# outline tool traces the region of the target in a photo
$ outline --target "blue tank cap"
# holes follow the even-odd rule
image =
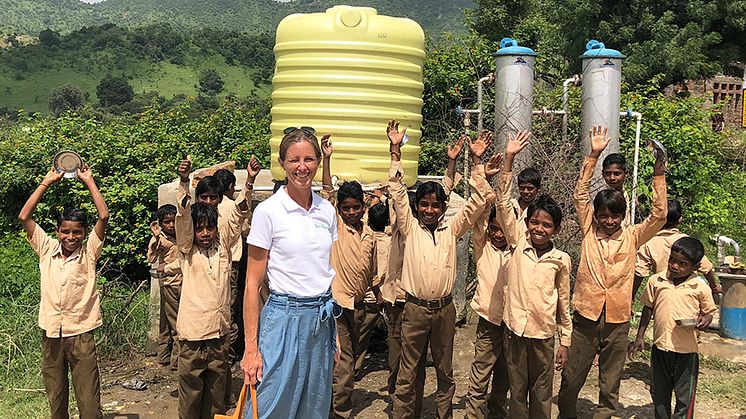
[[[511,38],[507,37],[500,40],[500,49],[493,55],[498,56],[510,56],[508,55],[517,56],[537,56],[538,54],[533,50],[531,48],[519,46],[517,41]]]
[[[586,45],[586,51],[580,58],[584,59],[601,58],[611,58],[622,59],[626,58],[623,54],[616,50],[606,48],[603,42],[598,41],[593,39],[588,41]]]

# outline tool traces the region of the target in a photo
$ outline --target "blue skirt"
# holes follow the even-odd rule
[[[263,379],[257,386],[257,401],[259,418],[318,419],[329,417],[332,393],[332,378],[336,348],[336,327],[335,318],[342,312],[331,297],[331,292],[316,297],[300,298],[272,292],[260,315],[258,344],[263,361]],[[247,400],[244,418],[251,419],[251,401]]]

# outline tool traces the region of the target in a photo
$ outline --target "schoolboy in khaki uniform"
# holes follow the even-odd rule
[[[505,348],[511,392],[510,407],[510,418],[550,418],[554,369],[561,370],[566,366],[568,349],[571,342],[572,324],[569,311],[570,299],[569,273],[571,268],[570,256],[555,247],[550,238],[561,228],[562,212],[556,202],[546,195],[537,196],[528,207],[526,217],[526,231],[515,225],[518,221],[510,201],[512,174],[508,172],[502,175],[497,206],[497,217],[509,245],[513,248],[512,255],[507,265],[504,319],[505,325]],[[528,145],[530,132],[519,132],[515,139],[509,139],[506,149],[506,167],[511,167],[513,158]],[[555,335],[559,335],[560,347],[555,355]]]
[[[42,375],[53,419],[67,419],[69,398],[68,365],[71,373],[80,419],[96,419],[102,417],[100,401],[100,379],[93,330],[102,325],[99,293],[96,287],[96,263],[101,254],[109,215],[108,208],[94,180],[89,167],[85,166],[77,171],[77,176],[88,188],[98,213],[98,218],[93,230],[84,243],[88,225],[86,212],[76,208],[65,209],[57,224],[57,239],[50,238],[32,218],[35,209],[47,189],[62,179],[63,174],[51,169],[24,205],[19,215],[30,244],[39,257],[41,300],[39,310],[39,325],[44,331],[42,338]]]
[[[453,341],[455,330],[455,312],[451,294],[456,274],[456,239],[467,232],[473,224],[486,203],[485,196],[490,189],[484,177],[484,168],[481,164],[481,158],[488,145],[482,140],[470,144],[474,166],[472,174],[472,181],[475,191],[460,212],[446,222],[442,222],[447,198],[441,186],[434,182],[426,182],[419,187],[416,196],[418,218],[413,216],[405,186],[401,182],[399,176],[393,176],[388,184],[396,210],[397,223],[405,241],[401,288],[407,293],[401,328],[401,361],[396,386],[394,405],[394,416],[398,418],[410,418],[414,416],[417,367],[425,355],[426,347],[430,344],[438,380],[436,396],[437,416],[443,418],[452,417],[452,399],[455,392],[452,364]],[[390,121],[387,131],[390,140],[391,162],[391,172],[402,173],[400,161],[402,139],[406,130],[398,132],[398,123]]]
[[[590,132],[591,152],[583,164],[574,197],[583,238],[573,300],[574,310],[572,345],[569,352],[569,366],[563,372],[558,401],[560,416],[564,418],[576,417],[578,396],[590,370],[595,355],[599,347],[599,401],[593,419],[610,418],[618,407],[619,388],[626,352],[634,277],[635,254],[639,247],[653,237],[666,220],[666,192],[664,162],[659,158],[654,167],[652,209],[650,215],[641,223],[629,228],[622,228],[621,224],[626,212],[626,203],[620,191],[607,189],[600,191],[592,203],[589,191],[594,169],[598,158],[609,142],[606,127],[596,126]]]
[[[486,199],[488,203],[475,224],[471,237],[474,257],[476,264],[477,278],[476,291],[470,305],[479,316],[476,335],[474,360],[472,364],[466,400],[466,417],[471,419],[482,418],[507,418],[507,395],[509,388],[507,366],[503,349],[504,326],[503,319],[505,287],[507,283],[506,270],[511,251],[496,217],[495,200],[494,191]],[[499,172],[502,155],[496,154],[486,166],[487,182]],[[492,388],[488,394],[490,383]]]
[[[147,258],[149,263],[156,266],[157,277],[159,281],[160,295],[159,339],[156,358],[159,366],[170,366],[171,370],[176,370],[178,366],[178,352],[176,324],[182,280],[180,258],[175,235],[175,224],[176,206],[167,204],[160,207],[157,212],[158,220],[151,223],[151,230],[153,234],[148,246]]]
[[[230,215],[224,231],[218,230],[218,215],[216,206],[201,202],[192,205],[189,189],[190,160],[183,160],[179,167],[180,183],[177,197],[176,236],[180,253],[183,278],[177,325],[180,346],[178,371],[179,381],[179,418],[184,419],[209,419],[218,413],[225,413],[226,387],[229,383],[229,366],[228,361],[230,321],[230,283],[232,247],[240,239],[241,225],[250,210],[252,184],[260,169],[258,162],[252,157],[249,164],[246,188],[238,198]]]
[[[629,347],[630,358],[635,352],[644,350],[644,336],[651,317],[654,317],[654,342],[651,355],[651,382],[650,389],[656,418],[693,418],[699,364],[697,330],[705,330],[712,320],[713,314],[718,310],[711,293],[700,279],[696,270],[704,254],[704,247],[697,239],[685,237],[678,240],[672,245],[668,265],[669,269],[651,277],[644,291],[642,300],[644,307],[636,339]],[[675,407],[672,416],[671,403],[672,392],[676,397]],[[696,324],[688,325],[677,324],[682,320],[692,320]]]
[[[334,150],[328,135],[321,138],[321,146],[323,154],[323,166],[322,179],[323,187],[322,196],[333,204],[337,210],[338,224],[338,238],[332,245],[331,263],[336,274],[332,284],[332,296],[342,309],[342,313],[337,319],[337,334],[339,338],[341,352],[339,361],[334,370],[333,381],[332,418],[350,418],[352,411],[352,392],[354,387],[355,363],[359,331],[364,315],[364,299],[368,289],[373,288],[378,292],[378,284],[373,284],[374,268],[375,237],[369,226],[361,221],[365,212],[363,191],[359,183],[352,181],[341,184],[337,192],[333,190],[330,162]]]

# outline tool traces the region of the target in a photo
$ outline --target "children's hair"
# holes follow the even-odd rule
[[[527,213],[527,220],[530,219],[535,212],[542,210],[548,213],[552,219],[556,230],[560,227],[562,219],[562,211],[560,207],[553,198],[546,194],[541,194],[528,206]]]
[[[417,214],[417,203],[415,198],[416,196],[415,192],[407,191],[407,193],[409,204],[413,214]]]
[[[167,215],[176,215],[177,211],[176,207],[174,205],[170,204],[165,204],[158,208],[158,209],[156,213],[157,217],[159,223],[162,223],[166,216]]]
[[[667,213],[667,219],[666,224],[661,228],[665,229],[672,228],[678,225],[682,215],[682,210],[681,205],[679,201],[675,199],[669,199],[667,203],[668,212]]]
[[[279,158],[281,161],[285,160],[287,151],[291,145],[305,141],[309,142],[312,146],[316,155],[317,159],[321,159],[322,152],[317,137],[313,134],[302,129],[297,129],[287,134],[283,137],[279,146]]]
[[[369,208],[368,213],[368,223],[372,230],[379,232],[383,232],[390,222],[389,211],[388,204],[381,202]]]
[[[213,193],[218,196],[222,196],[224,191],[222,182],[217,178],[213,176],[206,176],[199,181],[195,189],[196,196],[202,195],[206,193]]]
[[[218,224],[218,214],[217,209],[215,206],[199,202],[197,202],[191,205],[191,213],[193,225],[195,228],[199,226],[205,226],[209,228],[217,228]]]
[[[418,187],[415,193],[415,207],[417,207],[420,201],[427,195],[431,194],[435,194],[436,198],[439,202],[445,206],[447,203],[447,196],[444,189],[441,184],[433,181],[427,181]]]
[[[522,170],[519,174],[517,178],[519,187],[522,184],[529,183],[536,187],[537,189],[541,188],[541,182],[542,178],[540,173],[536,169],[528,167]]]
[[[364,195],[362,187],[357,181],[346,181],[340,184],[337,194],[337,208],[341,209],[342,204],[345,199],[350,198],[357,200],[361,205],[364,203]]]
[[[272,193],[274,194],[283,186],[287,185],[288,181],[286,177],[285,179],[281,180],[282,181],[273,180],[274,184]]]
[[[678,239],[672,246],[670,251],[680,253],[695,266],[700,263],[705,253],[704,246],[698,239],[689,236]]]
[[[83,228],[86,229],[88,228],[88,215],[86,209],[69,207],[65,208],[58,218],[57,227],[61,226],[62,222],[67,221],[76,222],[80,223]]]
[[[234,174],[230,171],[226,169],[219,169],[212,175],[221,182],[224,193],[230,190],[232,186],[235,187],[236,183],[236,178]]]
[[[626,158],[622,155],[618,153],[611,153],[605,157],[602,163],[602,167],[604,170],[608,167],[612,165],[618,165],[622,171],[626,172]]]
[[[593,201],[594,213],[597,213],[604,209],[608,209],[613,214],[617,214],[626,215],[627,204],[622,192],[614,189],[605,189],[598,192]]]
[[[492,221],[492,220],[496,218],[496,207],[493,205],[491,205],[491,208],[488,220],[488,223]]]

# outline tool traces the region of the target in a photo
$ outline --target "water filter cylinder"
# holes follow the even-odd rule
[[[586,51],[581,57],[582,65],[581,149],[585,156],[590,152],[589,131],[594,125],[603,125],[608,127],[608,134],[611,141],[600,158],[601,162],[606,155],[619,152],[620,98],[621,94],[622,60],[626,57],[617,50],[606,48],[604,44],[596,40],[590,40],[586,45]],[[594,177],[594,184],[600,181],[602,168],[598,163]]]
[[[503,152],[509,134],[524,130],[531,130],[531,121],[533,109],[533,89],[535,73],[535,59],[537,55],[531,48],[520,46],[517,41],[511,38],[503,38],[500,43],[500,49],[495,53],[496,61],[496,68],[495,77],[496,81],[495,116],[495,131],[497,151]],[[513,170],[516,174],[522,169],[531,165],[532,161],[532,152],[530,146],[516,157]]]

